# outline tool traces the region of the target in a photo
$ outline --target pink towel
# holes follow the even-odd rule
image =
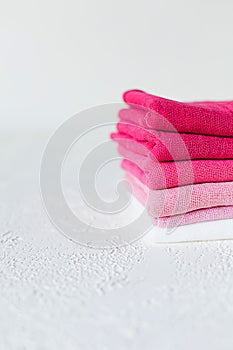
[[[187,212],[189,213],[168,217],[163,217],[154,219],[154,224],[160,227],[173,227],[180,226],[197,223],[203,222],[229,219],[233,219],[233,206],[227,206],[223,207],[217,207],[197,210],[192,212]]]
[[[191,102],[187,103],[175,101],[148,94],[142,91],[136,90],[132,90],[124,93],[123,98],[127,104],[141,107],[152,112],[146,115],[146,125],[141,125],[160,130],[173,130],[174,127],[179,132],[185,132],[211,135],[226,136],[233,136],[233,101],[211,102]]]
[[[171,216],[205,208],[224,206],[233,206],[233,182],[213,183],[209,183],[190,185],[161,190],[150,190],[137,179],[129,173],[126,173],[125,178],[128,183],[132,186],[133,193],[138,200],[146,207],[150,216],[155,217]]]
[[[159,131],[146,129],[131,123],[121,122],[117,124],[118,133],[111,134],[111,138],[117,141],[125,147],[130,149],[137,148],[136,142],[140,144],[143,154],[147,154],[149,150],[153,154],[158,161],[186,160],[189,159],[233,159],[233,137],[221,137],[192,134],[176,133]]]
[[[191,184],[217,182],[226,182],[233,181],[233,160],[195,160],[189,161],[167,162],[158,162],[154,160],[149,156],[147,157],[133,152],[119,145],[118,151],[124,158],[121,164],[123,169],[130,172],[135,176],[143,183],[147,185],[152,190],[169,188]]]
[[[166,190],[166,198],[160,217],[153,217],[153,223],[160,227],[173,227],[215,220],[232,219],[233,217],[233,206],[226,204],[232,202],[232,194],[227,199],[226,193],[226,189],[229,185],[229,190],[231,190],[233,183],[224,183],[219,188],[219,197],[217,188],[219,184],[214,188],[215,184],[192,185],[191,196],[189,192],[188,197],[190,196],[189,205],[189,209],[199,208],[198,207],[202,200],[203,205],[214,203],[215,205],[219,201],[219,206],[226,199],[225,205],[221,206],[212,207],[190,211],[176,215],[168,216],[162,216],[166,213],[171,213],[172,207],[168,201],[169,197],[175,206],[176,210],[173,214],[180,211],[188,203],[181,203],[182,199],[187,200],[184,195],[190,190],[184,188],[189,186],[183,186],[184,192],[182,191],[182,187],[179,188],[180,193],[180,197],[177,203],[175,204],[177,193],[178,195],[178,188],[174,193],[172,189]],[[126,173],[125,178],[133,186],[133,195],[140,201],[142,205],[146,205],[147,197],[146,187],[141,184],[135,179],[130,174]],[[159,193],[159,194],[154,194],[158,200],[156,203],[152,200],[151,205],[152,203],[151,209],[157,210],[159,207],[160,194],[161,193],[163,197],[164,190],[160,191],[154,191]],[[198,197],[198,193],[201,193],[201,187],[206,196],[202,194],[201,198]],[[208,187],[210,190],[210,196],[208,199]],[[180,203],[181,205],[180,210],[178,209]],[[156,204],[156,207],[152,205]]]

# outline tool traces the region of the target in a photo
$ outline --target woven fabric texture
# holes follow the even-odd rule
[[[131,174],[126,171],[125,177],[126,181],[131,185],[133,194],[147,209],[150,216],[154,217],[171,216],[205,208],[224,206],[233,206],[233,182],[213,183],[209,183],[190,185],[161,190],[150,190]]]
[[[146,113],[146,126],[159,130],[173,130],[174,127],[179,132],[183,132],[223,136],[233,136],[233,101],[199,102],[180,102],[156,96],[137,90],[131,90],[125,92],[123,96],[124,101],[129,105],[140,107],[147,111],[151,111],[153,113]]]
[[[158,131],[141,127],[131,122],[119,122],[117,125],[118,132],[111,134],[111,138],[122,144],[124,146],[134,151],[138,147],[140,147],[143,154],[151,152],[158,161],[169,161],[195,159],[233,159],[233,137],[223,137],[211,136],[192,134],[178,133]]]

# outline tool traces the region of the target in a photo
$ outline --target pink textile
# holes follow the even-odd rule
[[[230,219],[233,219],[233,206],[226,206],[224,207],[218,207],[203,209],[198,210],[190,212],[187,213],[169,217],[164,217],[158,218],[154,220],[154,224],[160,227],[173,227],[186,225],[204,222],[211,221]]]
[[[132,186],[133,192],[140,202],[147,208],[149,215],[155,217],[164,216],[168,216],[186,213],[188,211],[192,211],[212,207],[226,206],[233,205],[233,182],[208,183],[176,187],[163,190],[150,190],[137,179],[129,173],[126,173],[125,178]]]
[[[153,191],[148,198],[147,188],[129,173],[126,173],[125,178],[132,186],[134,196],[146,207],[153,219],[154,224],[161,227],[172,227],[191,224],[201,222],[216,220],[233,219],[233,194],[232,190],[233,186],[233,182],[219,184],[215,183],[187,186],[172,189],[157,191]]]
[[[216,182],[226,182],[233,181],[233,160],[195,160],[189,161],[167,162],[157,162],[152,157],[139,154],[131,151],[122,146],[118,146],[118,151],[124,158],[121,164],[123,169],[130,172],[135,176],[143,183],[147,185],[152,190],[168,188],[192,184]]]
[[[145,154],[149,151],[153,154],[158,161],[188,160],[189,159],[233,159],[233,137],[222,137],[179,133],[158,131],[144,128],[135,124],[120,121],[117,125],[118,133],[111,134],[111,138],[120,143],[127,148],[132,149],[137,147],[136,143],[140,144],[143,153]]]
[[[209,102],[188,102],[190,103],[179,102],[164,98],[145,93],[145,92],[137,90],[131,90],[124,93],[123,98],[126,103],[133,106],[137,106],[153,112],[146,116],[146,126],[159,130],[173,130],[174,127],[179,132],[195,133],[200,134],[224,136],[233,136],[233,101]],[[141,126],[145,126],[143,120]]]
[[[137,179],[129,173],[125,173],[125,178],[132,187],[133,193],[136,197],[147,209],[149,215],[153,217],[170,216],[210,207],[229,206],[233,206],[233,182],[213,183],[209,183],[190,185],[161,190],[150,190]]]

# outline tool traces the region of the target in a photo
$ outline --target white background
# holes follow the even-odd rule
[[[55,128],[63,121],[82,109],[98,104],[120,101],[122,92],[127,89],[137,88],[163,96],[180,100],[217,99],[231,99],[233,88],[233,71],[232,67],[233,57],[233,23],[232,19],[233,5],[232,0],[199,0],[195,1],[179,0],[175,1],[169,0],[150,1],[124,0],[113,1],[105,0],[38,0],[6,1],[0,0],[0,105],[1,127],[32,128]]]

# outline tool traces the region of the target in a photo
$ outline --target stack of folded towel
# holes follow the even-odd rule
[[[126,173],[126,178],[132,186],[134,194],[147,208],[155,223],[159,226],[171,226],[188,224],[205,221],[233,218],[233,101],[217,102],[202,102],[182,103],[151,95],[138,90],[124,92],[123,99],[130,107],[120,110],[116,133],[111,134],[112,139],[118,142],[118,152],[123,156],[122,167]]]

